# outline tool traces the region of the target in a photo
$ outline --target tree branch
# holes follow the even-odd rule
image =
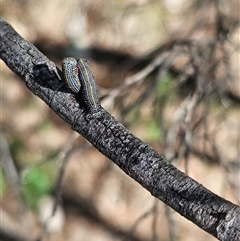
[[[216,195],[189,177],[172,165],[149,146],[137,138],[103,109],[103,114],[98,118],[87,119],[88,114],[81,99],[73,94],[65,85],[63,80],[61,71],[34,46],[25,40],[7,23],[0,18],[0,57],[12,71],[25,81],[27,87],[44,102],[76,131],[90,141],[97,149],[121,168],[125,173],[131,177],[145,188],[154,196],[161,200],[180,214],[220,240],[230,241],[240,240],[240,207]]]

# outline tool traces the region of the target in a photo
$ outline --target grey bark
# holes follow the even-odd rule
[[[180,214],[194,223],[204,230],[220,240],[227,241],[235,241],[240,240],[240,207],[224,199],[213,193],[180,171],[150,147],[132,134],[122,125],[115,120],[110,114],[103,109],[102,114],[99,118],[89,118],[83,102],[80,97],[74,95],[66,86],[63,80],[61,71],[34,46],[25,40],[7,23],[2,19],[0,19],[0,57],[12,71],[16,73],[26,84],[31,91],[40,98],[55,112],[76,131],[87,139],[103,154],[110,159],[116,164],[127,174],[149,191],[152,195],[161,200]]]

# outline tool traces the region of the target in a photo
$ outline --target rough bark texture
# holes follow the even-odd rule
[[[119,123],[108,113],[103,108],[102,115],[98,118],[91,118],[85,109],[84,104],[80,97],[74,96],[61,79],[62,73],[57,69],[53,63],[49,60],[31,44],[25,40],[7,23],[0,18],[0,57],[12,71],[25,81],[27,87],[36,95],[49,105],[50,108],[54,111],[76,131],[87,139],[102,153],[119,166],[122,170],[145,188],[154,196],[161,200],[180,214],[220,240],[231,241],[235,241],[240,240],[240,207],[216,195],[189,177],[172,165],[149,146],[133,135],[123,126]]]

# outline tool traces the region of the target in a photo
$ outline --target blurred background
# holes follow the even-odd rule
[[[1,0],[1,17],[13,26],[19,34],[38,48],[60,68],[62,59],[71,56],[77,58],[82,57],[89,60],[97,82],[99,95],[102,106],[139,138],[146,142],[181,170],[215,193],[236,204],[240,205],[240,64],[239,45],[240,39],[239,16],[239,1],[235,0],[177,0],[71,0]],[[110,240],[157,241],[210,241],[215,239],[153,197],[149,193],[89,144],[87,140],[73,132],[68,124],[64,122],[43,102],[29,91],[21,80],[0,60],[1,74],[1,175],[0,181],[1,213],[0,240],[41,240],[76,241],[83,240],[106,241]]]

